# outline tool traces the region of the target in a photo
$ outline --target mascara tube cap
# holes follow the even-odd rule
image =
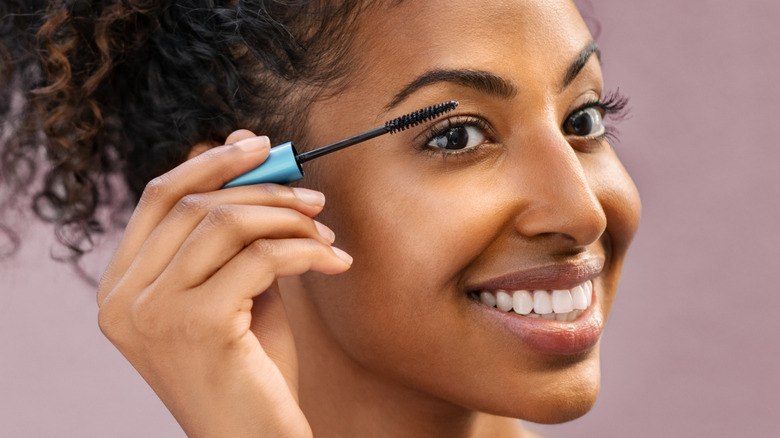
[[[291,142],[287,142],[273,147],[270,151],[268,158],[261,165],[246,173],[230,181],[222,187],[225,188],[264,183],[271,183],[284,184],[298,180],[303,178],[304,174],[300,164],[296,161],[297,152]]]

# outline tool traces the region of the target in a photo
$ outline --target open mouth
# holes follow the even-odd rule
[[[592,304],[593,286],[592,281],[588,280],[570,289],[562,290],[520,290],[514,291],[500,290],[492,291],[484,290],[471,292],[469,296],[485,305],[496,308],[504,312],[511,313],[527,317],[566,322],[574,321]]]

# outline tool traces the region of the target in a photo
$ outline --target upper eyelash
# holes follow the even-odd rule
[[[619,141],[619,132],[615,125],[630,117],[629,97],[625,95],[618,88],[613,91],[607,93],[601,100],[601,107],[604,112],[604,117],[605,123],[608,119],[611,123],[605,124],[606,131],[604,135],[611,144],[613,144]]]
[[[595,107],[599,108],[603,111],[605,120],[607,117],[614,122],[618,122],[624,119],[628,115],[629,111],[628,106],[629,98],[621,93],[620,89],[616,89],[615,91],[607,93],[603,98],[593,100],[586,102],[573,110],[570,114],[574,114],[585,109]]]

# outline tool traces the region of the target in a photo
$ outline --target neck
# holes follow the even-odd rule
[[[364,436],[401,437],[417,436],[459,438],[489,437],[494,438],[517,438],[525,436],[517,420],[489,415],[464,408],[377,375],[366,369],[347,355],[332,336],[307,298],[308,293],[297,278],[286,278],[279,281],[295,338],[299,367],[299,392],[301,407],[316,437]]]

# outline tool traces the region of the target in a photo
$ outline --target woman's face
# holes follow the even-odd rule
[[[384,381],[395,382],[422,395],[467,408],[541,422],[561,422],[585,413],[596,399],[599,383],[598,340],[615,295],[626,251],[637,226],[640,208],[637,191],[601,131],[599,99],[604,95],[599,60],[590,35],[572,3],[563,0],[469,1],[418,1],[374,9],[361,18],[356,51],[358,72],[343,93],[313,105],[308,136],[316,147],[367,130],[403,114],[450,99],[459,101],[459,107],[449,115],[396,134],[388,135],[311,162],[304,185],[323,190],[328,201],[320,220],[336,231],[337,245],[355,257],[352,269],[341,275],[306,274],[301,280],[307,302],[292,315],[295,325],[322,328],[311,336]],[[567,313],[568,322],[519,315],[484,304],[501,291],[527,298],[520,291],[570,290],[588,291],[593,286],[592,304],[580,315]],[[567,308],[565,295],[558,310]],[[544,296],[537,302],[543,314]]]

